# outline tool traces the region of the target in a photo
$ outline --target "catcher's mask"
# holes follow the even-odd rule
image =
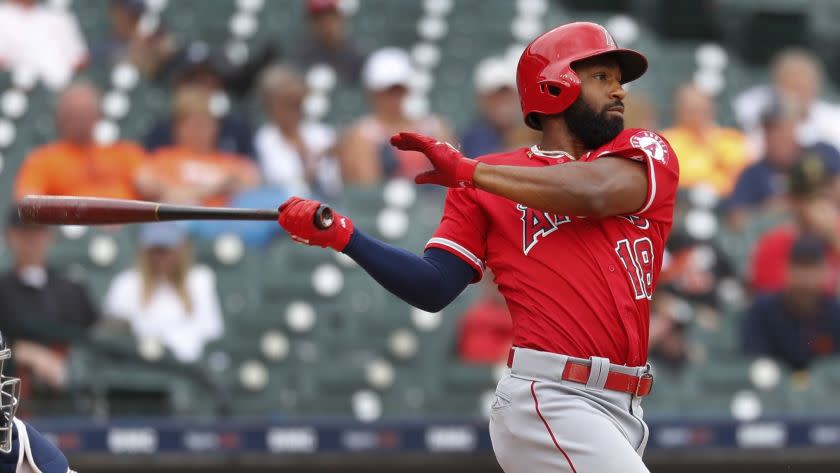
[[[13,420],[19,403],[20,385],[20,379],[4,375],[3,371],[7,360],[11,360],[11,349],[7,346],[7,342],[4,336],[0,332],[0,452],[7,453],[11,452],[12,448]]]

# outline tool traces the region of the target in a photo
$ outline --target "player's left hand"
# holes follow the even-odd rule
[[[420,174],[415,177],[415,183],[420,184],[435,184],[447,187],[474,187],[473,177],[478,161],[464,157],[457,149],[447,143],[438,141],[433,138],[416,133],[402,132],[391,137],[390,142],[393,146],[401,150],[415,151],[423,153],[433,165],[435,169]]]
[[[312,246],[329,247],[342,252],[349,242],[354,229],[352,221],[346,217],[333,210],[333,223],[329,228],[323,229],[316,227],[314,221],[316,213],[321,203],[317,201],[295,197],[291,197],[279,207],[278,223],[291,237],[296,242]]]

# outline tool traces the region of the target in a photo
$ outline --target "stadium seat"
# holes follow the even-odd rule
[[[722,14],[717,2],[708,0],[685,2],[672,2],[665,0],[637,0],[631,8],[641,20],[648,22],[652,31],[666,39],[673,39],[714,40],[720,37],[720,23],[719,18]],[[616,0],[603,0],[607,3],[613,2]]]
[[[836,412],[837,406],[837,393],[840,392],[840,358],[835,356],[817,360],[813,363],[809,370],[810,376],[810,381],[812,388],[804,398],[808,399],[808,405],[804,406],[805,410],[817,413],[823,413]]]
[[[684,409],[685,398],[683,392],[686,388],[688,376],[684,372],[691,368],[683,367],[673,369],[662,362],[654,359],[650,361],[653,365],[654,385],[650,395],[644,400],[643,405],[646,414],[669,415],[680,413]]]
[[[686,396],[683,401],[682,408],[688,413],[703,415],[705,413],[723,413],[728,414],[731,407],[732,396],[739,391],[753,389],[750,379],[749,370],[752,360],[744,359],[733,359],[724,364],[713,363],[688,366],[685,375],[687,377],[684,392]]]
[[[770,57],[784,47],[808,45],[809,3],[803,0],[757,0],[750,2],[739,2],[735,0],[726,0],[720,7],[729,13],[722,17],[726,39],[746,62],[756,65],[765,65]]]
[[[89,395],[94,403],[91,407],[99,415],[111,416],[176,414],[212,414],[216,407],[212,389],[207,389],[205,376],[195,366],[177,364],[169,355],[158,361],[147,361],[141,358],[137,352],[133,352],[124,345],[120,347],[116,340],[106,346],[102,340],[89,344],[75,344],[68,358],[69,379],[78,395]],[[190,392],[189,397],[194,402],[185,402],[185,392]]]

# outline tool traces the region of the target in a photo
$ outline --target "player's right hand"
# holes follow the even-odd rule
[[[402,132],[391,137],[390,142],[393,146],[401,150],[415,151],[423,153],[434,166],[433,170],[422,173],[415,177],[415,183],[420,184],[435,184],[448,187],[474,187],[473,180],[473,175],[478,162],[465,157],[456,149],[448,143],[438,141],[433,138],[416,133]]]
[[[279,207],[278,223],[291,237],[296,242],[312,246],[329,247],[342,252],[349,242],[354,228],[351,220],[333,210],[333,223],[329,228],[321,229],[315,226],[315,215],[321,203],[317,201],[295,197],[291,197]]]

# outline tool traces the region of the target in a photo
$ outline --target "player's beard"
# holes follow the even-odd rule
[[[567,125],[572,134],[582,142],[586,149],[593,150],[598,148],[615,138],[624,128],[624,122],[623,117],[611,117],[607,114],[609,109],[622,103],[618,101],[607,105],[598,114],[580,95],[564,113]]]

